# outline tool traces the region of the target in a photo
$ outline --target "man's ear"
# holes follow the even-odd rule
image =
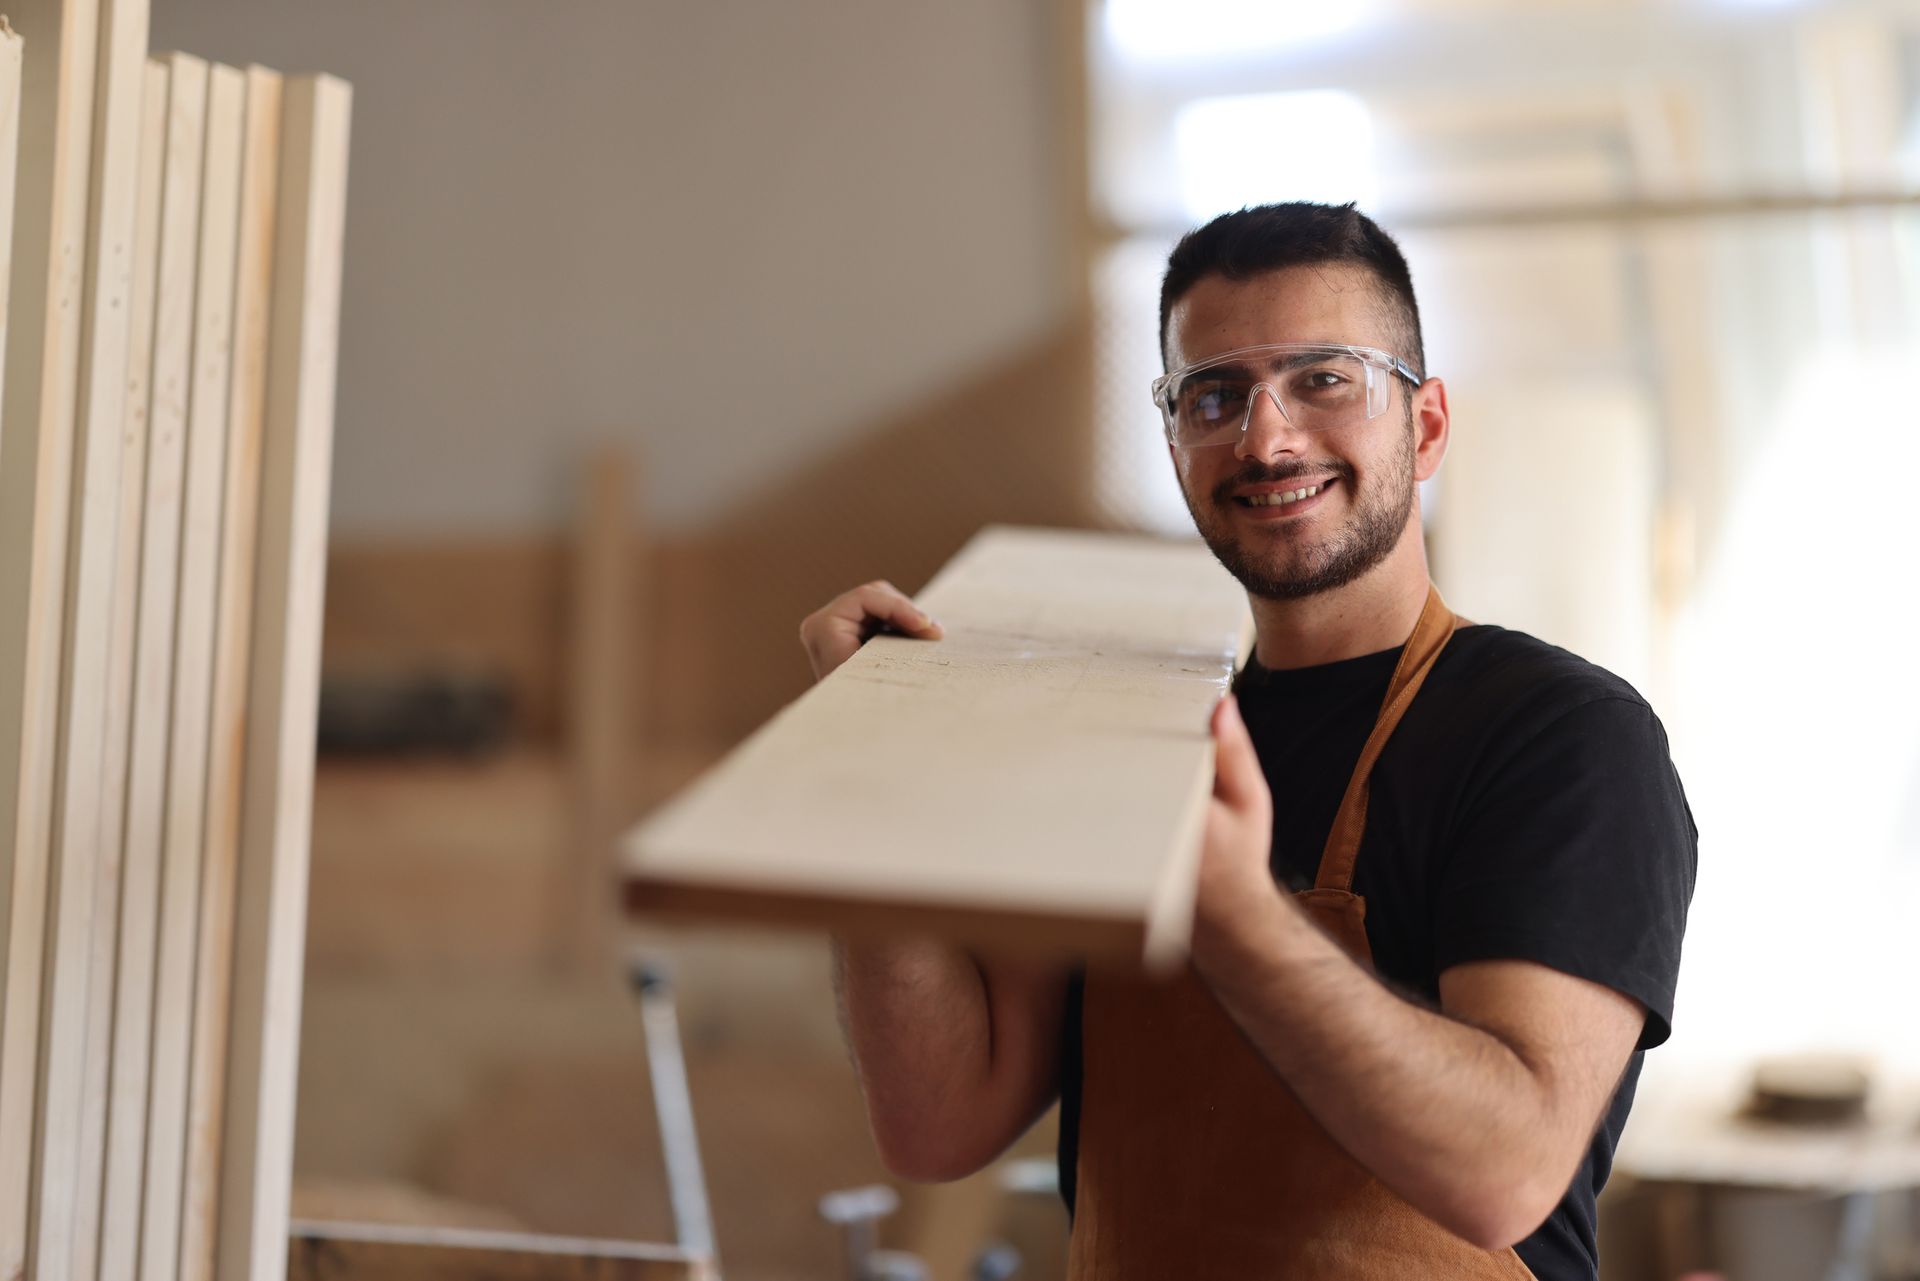
[[[1418,388],[1411,391],[1411,408],[1415,440],[1415,480],[1425,482],[1437,472],[1444,458],[1450,437],[1450,416],[1444,383],[1438,378],[1430,378]]]

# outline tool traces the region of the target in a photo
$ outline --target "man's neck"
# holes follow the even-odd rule
[[[1417,514],[1389,557],[1354,581],[1331,591],[1289,601],[1249,597],[1256,628],[1255,652],[1260,665],[1272,671],[1315,666],[1395,648],[1407,642],[1426,600],[1430,579]]]

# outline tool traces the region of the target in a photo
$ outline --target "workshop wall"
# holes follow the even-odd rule
[[[265,5],[242,0],[173,0],[154,6],[154,45],[336,71],[356,84],[359,122],[350,191],[333,521],[336,538],[496,535],[565,524],[574,462],[586,441],[626,442],[647,460],[649,518],[668,533],[714,525],[741,497],[769,490],[824,450],[847,446],[928,397],[1015,357],[1064,321],[1069,295],[1058,187],[1062,142],[1054,130],[1051,7],[1010,0],[907,6],[874,0],[803,6],[735,0],[679,5],[588,0],[533,6],[490,0],[349,0],[321,5]]]

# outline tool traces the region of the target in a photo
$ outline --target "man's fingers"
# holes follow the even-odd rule
[[[938,623],[907,596],[889,583],[881,581],[868,584],[844,594],[832,606],[837,617],[853,624],[866,636],[883,626],[905,635],[937,640],[942,634]]]
[[[1231,693],[1220,701],[1213,713],[1211,727],[1216,746],[1216,762],[1215,797],[1231,809],[1245,813],[1265,813],[1270,806],[1270,794],[1253,745],[1239,710],[1236,698]]]
[[[889,582],[875,581],[841,594],[802,622],[799,635],[817,680],[841,665],[871,636],[883,630],[921,639],[940,639],[944,634],[938,623]]]

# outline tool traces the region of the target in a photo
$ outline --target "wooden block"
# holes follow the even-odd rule
[[[124,831],[131,744],[132,696],[136,624],[143,604],[139,587],[149,445],[149,396],[160,223],[160,184],[166,136],[167,70],[149,62],[143,68],[135,212],[132,241],[119,503],[107,661],[103,745],[98,783],[100,811],[81,1086],[80,1138],[72,1232],[72,1274],[87,1279],[97,1275],[102,1231],[118,1240],[138,1228],[135,1221],[101,1223],[120,929],[126,874]]]
[[[76,399],[79,364],[98,17],[96,0],[32,0],[11,6],[11,17],[34,42],[25,48],[8,38],[3,66],[19,66],[18,113],[7,118],[17,140],[19,163],[12,203],[11,262],[22,265],[9,282],[4,398],[0,403],[0,834],[0,896],[4,896],[0,1032],[0,1277],[19,1277],[26,1268],[47,930],[47,917]]]
[[[294,1118],[322,625],[322,613],[351,96],[343,81],[320,76],[294,79],[286,85],[281,137],[270,344],[267,370],[243,807],[234,940],[231,1030],[227,1061],[216,1275],[224,1281],[274,1281],[285,1267],[293,1160]]]
[[[455,1229],[423,1229],[337,1223],[295,1222],[286,1251],[286,1273],[291,1281],[470,1281],[481,1276],[491,1281],[717,1281],[719,1273],[708,1263],[676,1248],[614,1241]]]
[[[1208,716],[1252,636],[1243,593],[1199,545],[1101,534],[988,528],[937,576],[920,600],[947,628],[940,643],[881,636],[753,736],[711,774],[628,839],[627,902],[632,909],[826,926],[833,929],[933,932],[976,946],[1171,964],[1183,956],[1190,927],[1195,859],[1213,772]]]
[[[85,1127],[89,1002],[104,845],[101,828],[110,644],[117,595],[119,497],[125,454],[127,369],[147,20],[146,0],[106,0],[99,11],[84,280],[67,546],[64,631],[47,913],[48,939],[39,1050],[39,1092],[34,1143],[30,1274],[41,1279],[74,1276],[81,1179],[98,1160],[84,1156]]]
[[[244,783],[244,759],[251,649],[277,187],[282,88],[279,73],[253,66],[246,70],[246,100],[233,309],[233,345],[218,603],[215,616],[213,681],[205,831],[193,994],[186,1152],[180,1232],[181,1281],[209,1281],[214,1275],[228,1040],[231,1018],[235,909]]]
[[[162,88],[163,163],[156,189],[153,299],[135,312],[137,322],[151,316],[150,362],[147,366],[148,451],[139,572],[139,609],[133,668],[123,849],[123,877],[108,1101],[99,1281],[133,1281],[137,1267],[143,1166],[146,1146],[161,879],[175,640],[187,450],[187,401],[193,336],[195,268],[206,123],[208,74],[206,62],[181,55],[149,61],[149,79]]]

